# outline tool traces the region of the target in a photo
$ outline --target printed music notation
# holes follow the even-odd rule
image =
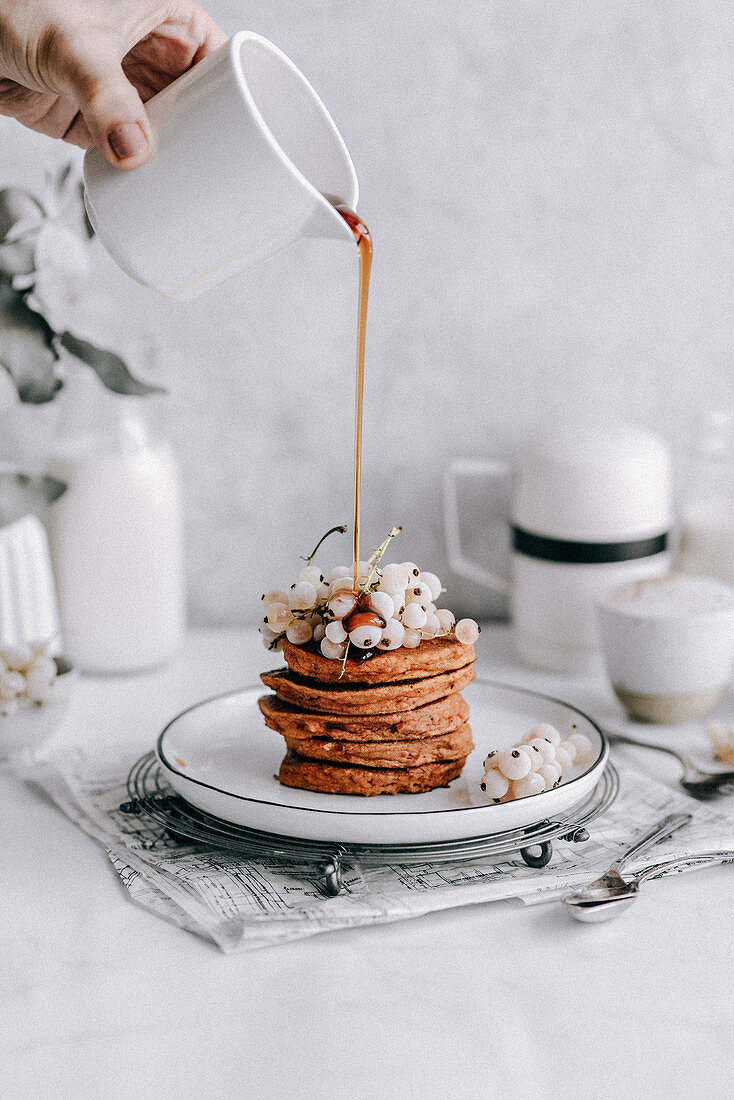
[[[734,800],[704,805],[634,769],[622,753],[616,760],[621,782],[619,796],[612,806],[589,826],[590,840],[577,844],[554,841],[552,862],[541,870],[527,866],[518,855],[485,857],[468,861],[384,866],[375,870],[344,864],[341,894],[329,897],[317,866],[300,861],[271,858],[266,855],[251,858],[174,838],[144,816],[120,810],[129,798],[126,781],[131,760],[112,756],[102,759],[60,750],[39,762],[25,762],[22,774],[39,784],[74,821],[102,844],[133,901],[164,919],[217,943],[226,952],[242,951],[338,929],[400,920],[441,909],[515,897],[529,904],[550,900],[596,877],[639,835],[665,814],[695,807],[694,821],[643,857],[643,864],[717,848],[734,846]]]

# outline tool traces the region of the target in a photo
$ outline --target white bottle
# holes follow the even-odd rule
[[[683,572],[708,576],[734,584],[734,420],[729,412],[723,409],[707,412],[698,423],[688,457],[687,484],[682,515],[681,534],[677,566]]]
[[[50,507],[47,521],[57,585],[65,654],[84,671],[102,673],[132,672],[161,664],[175,652],[182,640],[184,625],[181,494],[176,460],[169,445],[152,437],[143,418],[147,398],[118,396],[107,393],[92,375],[74,379],[65,400],[71,415],[47,469],[69,485],[64,495]]]

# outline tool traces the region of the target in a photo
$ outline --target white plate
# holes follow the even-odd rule
[[[368,797],[324,794],[280,786],[276,776],[285,748],[281,737],[266,727],[257,703],[261,688],[244,689],[206,700],[177,716],[165,727],[158,740],[157,755],[170,785],[189,803],[225,821],[260,830],[309,839],[364,844],[421,843],[462,839],[515,829],[560,816],[590,793],[599,779],[609,754],[606,740],[594,722],[573,706],[540,694],[479,679],[462,692],[471,708],[470,719],[475,746],[460,776],[448,786],[421,794]],[[511,802],[491,805],[479,785],[483,772],[483,760],[491,748],[512,746],[536,723],[549,721],[566,737],[574,725],[590,738],[595,752],[592,763],[553,790]]]

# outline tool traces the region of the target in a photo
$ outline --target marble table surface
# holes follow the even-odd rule
[[[729,868],[715,868],[651,884],[632,913],[607,925],[578,925],[556,903],[527,908],[513,902],[479,905],[385,926],[331,933],[272,949],[232,956],[132,904],[103,851],[42,796],[4,768],[0,770],[2,837],[0,864],[0,1036],[1,1096],[10,1098],[225,1097],[233,1096],[394,1098],[487,1097],[504,1095],[541,1100],[564,1096],[725,1097],[734,1072],[734,938],[731,931],[734,885]],[[250,683],[268,662],[253,631],[191,633],[182,654],[165,669],[131,677],[83,677],[61,737],[129,743],[132,753],[147,748],[168,717],[205,695]],[[601,673],[574,677],[529,672],[512,665],[507,627],[493,626],[482,633],[479,659],[483,674],[557,695],[599,717],[621,718]],[[644,765],[675,783],[675,764],[651,753]]]

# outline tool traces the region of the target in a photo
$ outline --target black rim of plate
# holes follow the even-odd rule
[[[163,741],[169,730],[183,717],[212,703],[259,691],[257,685],[221,693],[204,699],[180,712],[166,724],[158,737],[154,754],[162,766],[177,777],[198,786],[237,800],[287,809],[295,809],[300,812],[369,818],[369,812],[298,806],[275,800],[257,798],[228,791],[185,774],[168,760],[163,749]],[[609,751],[608,741],[600,727],[589,715],[565,701],[538,691],[478,677],[469,687],[482,686],[511,692],[544,700],[561,706],[581,717],[593,727],[600,739],[600,753],[585,771],[562,785],[566,789],[577,783],[601,764],[603,769],[608,765]],[[453,813],[484,812],[489,806],[465,806],[436,810],[412,810],[383,812],[373,816],[381,818],[394,816],[439,815]],[[548,792],[541,792],[522,800],[526,802],[541,798]]]

